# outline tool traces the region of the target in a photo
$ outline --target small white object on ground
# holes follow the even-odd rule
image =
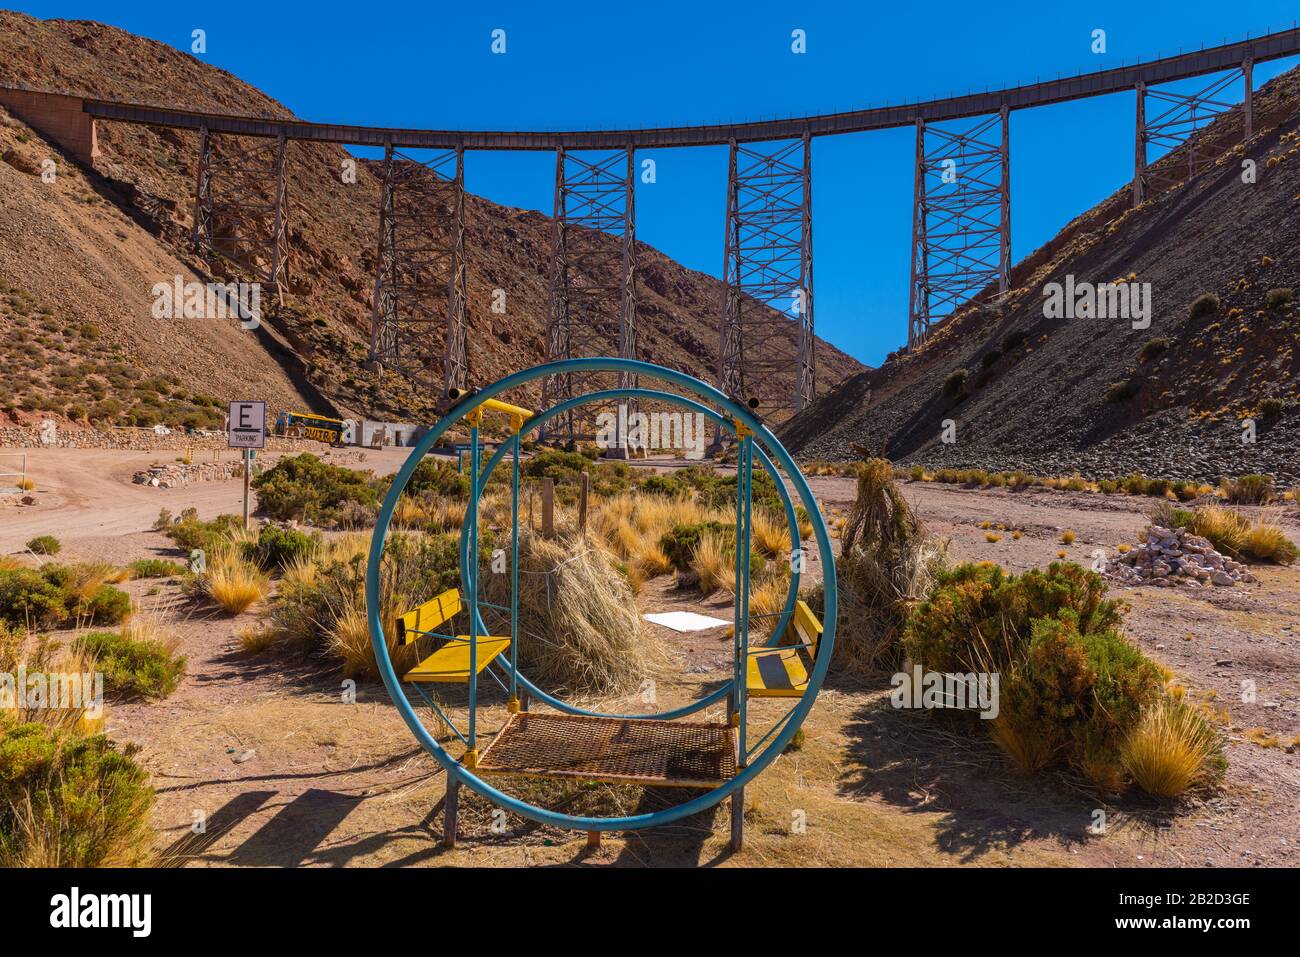
[[[659,624],[679,632],[687,632],[700,631],[731,624],[729,621],[691,612],[675,611],[670,612],[647,614],[642,617],[653,623]]]

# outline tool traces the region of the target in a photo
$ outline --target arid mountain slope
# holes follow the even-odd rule
[[[234,326],[196,332],[190,324],[163,334],[148,310],[152,285],[178,274],[204,279],[203,265],[187,251],[197,162],[197,135],[165,129],[100,122],[96,172],[62,177],[55,191],[12,164],[4,164],[4,220],[0,222],[0,277],[58,315],[78,319],[93,309],[103,334],[157,373],[181,368],[188,378],[211,381],[214,394],[227,395],[229,383],[256,383],[270,398],[328,404],[354,414],[385,416],[427,415],[431,402],[390,372],[381,376],[365,369],[376,254],[379,183],[369,164],[358,164],[356,183],[344,183],[339,171],[349,155],[340,147],[294,143],[289,146],[290,306],[267,323],[293,352],[274,356]],[[291,117],[290,111],[240,80],[171,47],[93,22],[36,19],[0,11],[0,84],[18,83],[45,90],[222,112]],[[543,360],[551,221],[539,214],[466,197],[471,385]],[[641,357],[712,380],[716,365],[718,281],[684,268],[653,248],[637,244]],[[818,382],[826,390],[863,366],[823,341],[818,346]],[[36,134],[18,126],[3,132],[20,165],[36,164],[53,149]],[[507,314],[490,312],[492,289],[507,291]]]
[[[1260,469],[1294,480],[1300,473],[1300,300],[1284,292],[1300,286],[1300,71],[1292,70],[1256,92],[1254,138],[1243,149],[1241,113],[1227,113],[1197,135],[1197,147],[1218,157],[1215,165],[1132,211],[1128,187],[1079,217],[1051,242],[1016,265],[1007,302],[970,305],[942,325],[922,348],[853,377],[783,427],[783,438],[804,457],[850,459],[856,445],[914,462],[1069,474],[1074,471],[1205,477]],[[1076,283],[1149,282],[1152,310],[1149,328],[1135,330],[1125,318],[1046,318],[1044,288],[1071,275]],[[1157,165],[1171,175],[1187,169],[1186,144]],[[1193,303],[1207,292],[1219,297],[1218,309],[1193,310]],[[1256,418],[1256,443],[1242,443],[1244,417]],[[1110,146],[1094,142],[1075,151],[1074,161],[1086,163],[1086,152]],[[1255,161],[1256,182],[1242,182],[1245,159]],[[942,442],[944,420],[955,422],[956,442]]]

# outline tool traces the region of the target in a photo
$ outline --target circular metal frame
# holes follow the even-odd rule
[[[450,776],[493,803],[534,821],[574,830],[606,831],[644,828],[667,824],[712,807],[753,780],[780,754],[805,720],[825,679],[833,652],[837,610],[836,574],[829,534],[812,492],[791,456],[753,412],[709,385],[684,373],[636,360],[612,358],[578,358],[544,364],[506,376],[491,385],[456,402],[442,419],[421,439],[394,478],[381,507],[373,533],[365,581],[368,620],[377,666],[392,701],[413,735]],[[386,537],[398,499],[421,460],[453,424],[486,399],[546,376],[576,372],[620,372],[660,379],[688,391],[723,410],[750,431],[757,443],[789,478],[809,516],[823,564],[825,603],[823,633],[808,685],[780,729],[759,753],[728,782],[684,803],[660,811],[630,816],[602,818],[569,815],[532,805],[498,789],[460,764],[430,733],[407,698],[390,659],[380,614],[379,574]],[[609,391],[614,397],[637,390],[618,389]],[[729,689],[729,683],[722,688],[719,697]]]

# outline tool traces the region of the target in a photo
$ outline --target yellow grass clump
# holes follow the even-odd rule
[[[784,559],[788,557],[793,547],[788,524],[783,517],[779,519],[764,508],[754,508],[752,515],[752,546],[755,551],[774,559]]]
[[[1166,697],[1148,711],[1125,745],[1122,755],[1122,762],[1140,788],[1155,797],[1170,798],[1180,795],[1209,772],[1212,760],[1219,747],[1218,734],[1198,711],[1184,702]]]
[[[720,589],[734,591],[735,585],[734,554],[719,534],[706,532],[701,535],[693,555],[692,564],[699,580],[699,587],[702,594],[708,595]]]
[[[1073,531],[1068,529],[1062,532],[1061,539],[1062,544],[1069,546],[1076,540],[1076,536]]]
[[[1286,565],[1292,564],[1297,559],[1297,548],[1279,526],[1264,522],[1256,522],[1250,527],[1242,544],[1242,550],[1254,558]]]
[[[221,608],[229,614],[241,614],[266,597],[270,590],[270,580],[252,563],[243,559],[233,547],[220,550],[213,555],[203,578],[203,591]]]

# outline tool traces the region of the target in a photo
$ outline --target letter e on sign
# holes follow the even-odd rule
[[[232,448],[249,449],[265,449],[266,402],[262,401],[232,401],[229,405],[228,446]]]

